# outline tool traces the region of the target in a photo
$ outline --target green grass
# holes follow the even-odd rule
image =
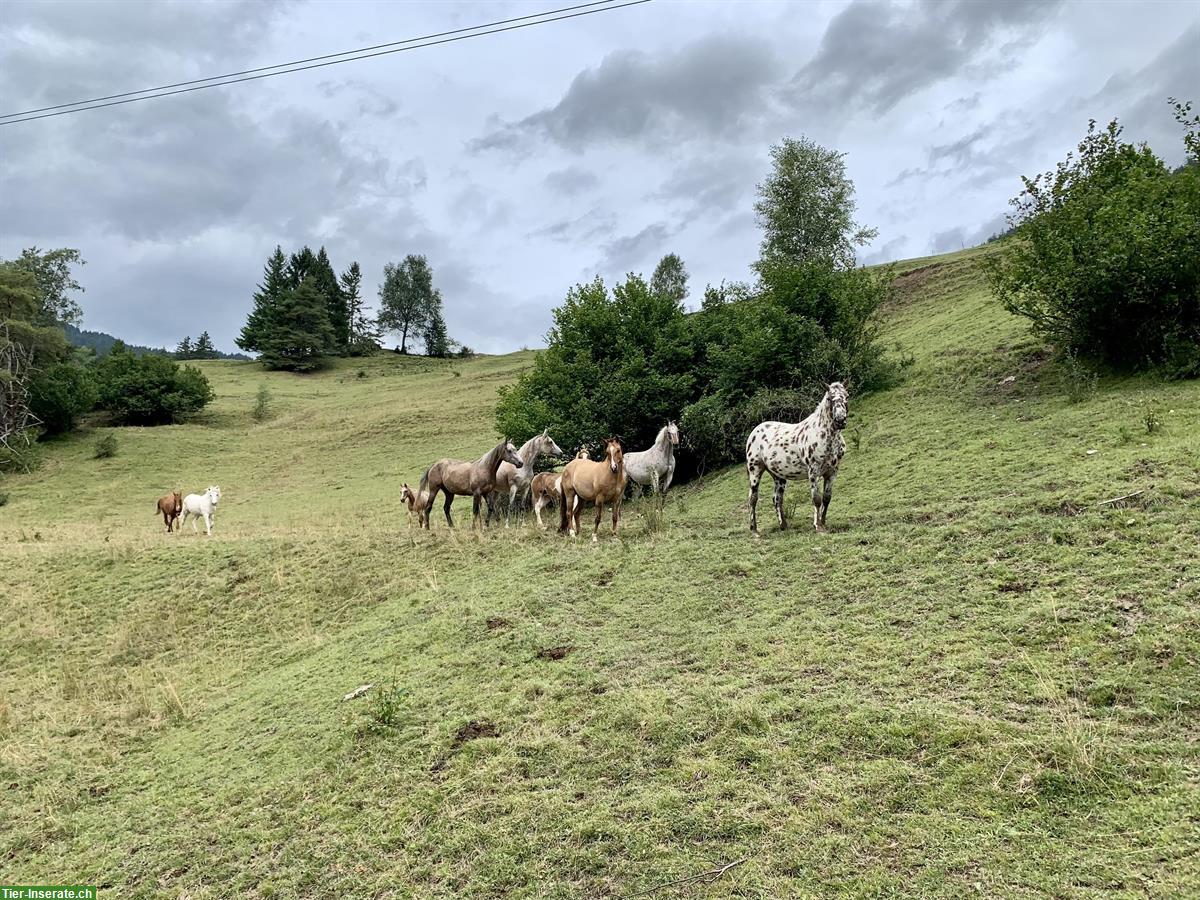
[[[526,527],[471,534],[468,503],[457,501],[459,531],[417,531],[398,502],[399,486],[439,455],[479,456],[491,444],[494,391],[530,362],[529,353],[445,363],[380,356],[309,377],[262,373],[254,363],[205,362],[219,398],[201,421],[167,429],[121,429],[118,456],[92,459],[97,432],[50,444],[42,471],[6,480],[0,518],[0,883],[102,883],[116,896],[626,896],[746,858],[713,883],[665,888],[654,896],[1183,896],[1200,892],[1200,515],[1200,384],[1105,378],[1084,393],[990,300],[969,252],[926,262],[889,315],[888,334],[917,358],[900,388],[852,403],[851,441],[823,537],[810,532],[804,491],[789,490],[795,529],[749,537],[744,474],[733,469],[673,492],[660,524],[628,505],[622,541],[573,542]],[[173,486],[197,491],[214,482],[223,488],[214,537],[164,534],[154,501]],[[260,384],[271,391],[271,417],[259,425],[251,414]]]

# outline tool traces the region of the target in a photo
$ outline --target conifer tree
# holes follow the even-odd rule
[[[187,360],[192,358],[193,349],[190,334],[180,341],[175,352],[175,358],[182,360]]]
[[[301,250],[292,254],[288,259],[287,272],[287,282],[290,287],[296,288],[313,272],[317,264],[317,257],[308,246],[303,246]]]
[[[288,286],[287,258],[278,244],[265,266],[263,280],[253,296],[254,304],[247,321],[236,341],[241,350],[260,351],[262,338],[269,323],[272,309],[275,303]]]
[[[198,359],[217,359],[217,352],[207,331],[203,331],[197,340],[193,348],[193,358]]]
[[[426,354],[431,357],[444,358],[448,356],[450,351],[450,342],[443,314],[443,306],[440,291],[434,289],[432,296],[428,317],[423,332],[423,338]]]
[[[359,264],[355,260],[341,276],[340,283],[348,314],[349,340],[349,350],[352,355],[365,355],[373,352],[379,348],[380,331],[374,319],[367,314],[365,300],[361,295],[362,276]]]
[[[349,315],[345,298],[340,287],[337,275],[334,270],[323,245],[315,258],[312,274],[313,286],[325,297],[330,323],[334,327],[337,352],[341,355],[346,355],[349,351],[350,340]]]
[[[260,346],[261,360],[268,369],[282,369],[303,372],[311,371],[321,367],[324,358],[336,350],[336,335],[330,322],[325,298],[308,279],[301,282],[298,287],[286,291],[278,299],[273,310],[271,325]]]

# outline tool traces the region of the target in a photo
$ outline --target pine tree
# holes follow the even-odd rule
[[[175,352],[175,358],[182,360],[187,360],[192,359],[193,350],[190,335],[180,341]]]
[[[217,352],[207,331],[203,331],[197,340],[192,351],[195,359],[218,359]]]
[[[300,250],[289,257],[287,267],[287,284],[292,288],[298,287],[316,268],[317,258],[308,246],[304,246]]]
[[[428,318],[423,331],[423,338],[426,354],[431,357],[444,358],[448,356],[450,351],[450,342],[442,310],[443,306],[440,291],[434,290],[430,307]]]
[[[253,296],[254,305],[236,342],[241,349],[251,351],[260,351],[262,338],[269,322],[273,306],[288,286],[287,258],[278,244],[264,268],[263,282]]]
[[[374,319],[366,313],[365,299],[361,295],[362,273],[356,260],[341,276],[340,280],[342,293],[345,299],[348,316],[349,338],[349,350],[352,355],[366,355],[379,349],[380,331]]]
[[[349,351],[350,340],[349,317],[346,301],[326,251],[322,245],[316,257],[312,272],[313,285],[326,299],[329,320],[334,329],[336,344],[339,355],[346,355]]]
[[[260,345],[261,360],[268,369],[281,369],[304,372],[320,368],[324,358],[336,349],[336,335],[330,322],[325,298],[311,283],[310,279],[301,282],[299,286],[282,294],[275,305],[270,326]]]

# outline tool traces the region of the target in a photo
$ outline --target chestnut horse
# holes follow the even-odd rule
[[[580,528],[580,501],[592,501],[597,509],[592,541],[598,541],[598,531],[603,515],[605,502],[612,504],[612,524],[614,537],[618,532],[620,510],[627,479],[624,467],[623,450],[619,439],[613,437],[606,440],[603,458],[598,461],[577,458],[568,464],[563,471],[559,485],[559,500],[561,504],[560,531],[576,536]]]
[[[181,490],[177,490],[172,493],[163,496],[157,502],[157,509],[163,516],[164,522],[168,533],[172,532],[175,521],[182,514],[183,508],[182,494]]]
[[[506,461],[520,469],[524,463],[517,454],[515,446],[505,438],[491,450],[474,463],[448,458],[439,460],[430,466],[422,476],[418,493],[425,498],[423,510],[423,527],[429,529],[429,513],[439,491],[445,494],[444,512],[448,527],[453,527],[450,510],[455,495],[473,496],[473,525],[479,522],[482,503],[486,498],[490,512],[494,502],[494,494],[497,470],[502,462]]]

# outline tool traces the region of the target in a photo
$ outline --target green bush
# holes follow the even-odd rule
[[[272,400],[270,392],[265,384],[259,386],[256,396],[255,404],[251,412],[252,418],[257,422],[262,422],[268,419],[271,413],[271,402]]]
[[[155,354],[136,356],[122,349],[115,349],[96,363],[95,370],[99,407],[110,411],[119,424],[156,425],[177,422],[204,407],[214,396],[207,378],[196,368],[180,365],[167,357]]]
[[[1200,169],[1191,165],[1173,173],[1146,145],[1134,145],[1120,141],[1121,128],[1115,120],[1101,131],[1092,122],[1076,156],[1070,156],[1053,171],[1024,180],[1025,191],[1014,200],[1016,235],[987,266],[992,288],[1007,310],[1030,320],[1034,331],[1063,350],[1118,367],[1138,369],[1162,364],[1172,376],[1200,376],[1200,182]]]
[[[113,457],[117,454],[118,444],[116,435],[112,433],[108,433],[99,439],[94,445],[93,458],[98,459],[104,459]]]
[[[30,385],[30,409],[40,421],[43,432],[50,435],[65,433],[75,428],[79,416],[93,409],[97,398],[97,390],[91,374],[88,370],[68,363],[60,363],[43,370],[34,377]]]

